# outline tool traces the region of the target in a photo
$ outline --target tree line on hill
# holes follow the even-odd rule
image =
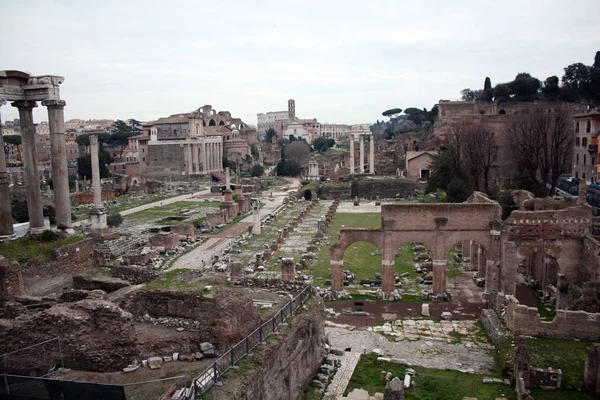
[[[518,73],[513,81],[498,84],[492,88],[490,77],[485,78],[483,89],[475,90],[468,88],[461,90],[461,99],[467,101],[494,101],[502,103],[507,102],[529,102],[537,100],[573,102],[584,101],[594,104],[600,104],[600,51],[596,51],[593,65],[587,65],[580,62],[571,64],[565,68],[561,80],[555,75],[547,77],[543,82],[537,78],[526,72]]]

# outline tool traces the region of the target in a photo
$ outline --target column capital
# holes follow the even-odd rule
[[[89,141],[90,145],[97,145],[98,143],[98,137],[96,135],[93,135],[89,136]]]
[[[61,108],[65,107],[66,103],[66,101],[62,100],[45,100],[41,102],[42,106],[45,106],[49,108]]]
[[[23,100],[19,100],[11,103],[12,106],[17,108],[20,109],[30,109],[30,110],[38,106],[36,101]]]

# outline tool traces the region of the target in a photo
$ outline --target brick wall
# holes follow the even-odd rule
[[[542,321],[538,312],[537,308],[529,307],[520,304],[516,298],[512,296],[508,296],[506,300],[502,299],[504,293],[497,293],[500,298],[496,304],[500,307],[505,303],[505,314],[504,319],[507,327],[513,334],[518,335],[537,336],[542,337],[564,339],[597,340],[600,335],[600,313],[589,313],[582,311],[577,311],[557,310],[555,318],[551,321]]]

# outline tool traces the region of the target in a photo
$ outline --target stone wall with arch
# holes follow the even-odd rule
[[[436,204],[388,204],[382,206],[381,219],[381,229],[341,229],[338,243],[331,248],[331,266],[332,290],[341,290],[343,283],[343,256],[346,249],[353,243],[360,241],[369,242],[376,246],[382,255],[382,291],[387,292],[394,291],[394,262],[397,249],[409,242],[421,242],[431,251],[433,258],[433,293],[445,293],[446,277],[446,258],[452,247],[457,243],[469,240],[476,241],[486,250],[488,261],[495,262],[499,252],[493,250],[500,244],[494,239],[496,230],[492,229],[497,225],[501,215],[501,207],[495,201],[486,203]]]

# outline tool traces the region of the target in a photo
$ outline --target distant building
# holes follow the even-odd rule
[[[438,152],[432,151],[408,151],[406,154],[406,177],[411,180],[415,181],[423,181],[428,179],[430,175],[430,166],[432,159]]]
[[[591,111],[572,115],[575,137],[575,141],[573,149],[573,160],[572,175],[577,178],[591,182],[597,182],[599,177],[600,172],[597,167],[598,153],[598,136],[600,133],[600,112],[596,109]]]

